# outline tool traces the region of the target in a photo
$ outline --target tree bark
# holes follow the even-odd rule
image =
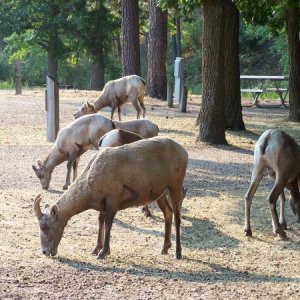
[[[167,12],[165,11],[163,12],[157,5],[157,0],[149,0],[150,12],[150,28],[149,32],[148,55],[148,62],[147,85],[147,91],[149,96],[152,97],[165,100],[167,95],[166,63],[167,41]]]
[[[15,87],[16,95],[21,95],[22,93],[22,74],[21,69],[22,71],[22,65],[20,60],[16,60],[15,63]]]
[[[289,80],[289,106],[290,104],[289,113],[289,120],[291,121],[300,122],[300,54],[299,31],[299,7],[292,6],[288,8],[287,19],[287,24],[286,24],[288,36],[289,60],[290,67]]]
[[[58,39],[57,35],[54,35],[49,37],[48,46],[48,76],[51,77],[56,83],[58,80],[58,60],[56,54],[56,53],[58,46]]]
[[[226,129],[235,130],[245,130],[245,127],[242,116],[242,110],[240,88],[240,73],[239,50],[239,12],[237,8],[234,3],[230,0],[225,0],[225,41],[224,45],[225,57],[225,67],[226,73],[224,77],[225,79],[225,107]]]
[[[203,86],[202,99],[202,105],[198,116],[197,123],[200,124],[199,131],[198,141],[214,144],[227,144],[225,136],[225,105],[224,100],[225,96],[224,63],[224,27],[225,23],[224,16],[224,0],[207,0],[203,2],[203,33],[202,56],[202,82]]]
[[[102,90],[104,86],[104,78],[105,68],[104,63],[101,61],[94,63],[91,66],[91,84],[90,88],[93,90]]]
[[[122,25],[121,23],[122,31],[122,58],[123,76],[135,74],[139,75],[141,74],[140,57],[139,31],[139,11],[138,0],[121,0],[122,20]]]

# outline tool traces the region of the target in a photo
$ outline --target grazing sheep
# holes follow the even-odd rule
[[[41,212],[40,206],[41,196],[37,196],[34,202],[34,210],[39,222],[42,251],[46,256],[55,255],[66,225],[72,216],[89,209],[94,209],[100,211],[99,220],[99,229],[96,247],[92,253],[98,255],[97,258],[104,258],[110,254],[110,233],[113,220],[117,212],[130,207],[144,205],[156,201],[164,214],[165,222],[165,238],[162,253],[166,254],[171,246],[172,211],[174,213],[176,233],[176,250],[175,255],[177,259],[181,258],[180,227],[180,213],[183,199],[182,188],[188,161],[188,155],[184,148],[174,141],[166,138],[154,137],[118,147],[105,148],[97,153],[89,162],[82,173],[69,188],[49,210],[44,213]]]
[[[100,138],[99,143],[99,148],[102,147],[115,147],[135,142],[142,139],[142,137],[132,132],[126,131],[122,129],[114,129],[106,134],[102,137]],[[142,210],[147,217],[151,216],[151,213],[147,205],[142,208]]]
[[[38,161],[38,166],[33,165],[32,167],[35,173],[40,180],[41,184],[44,189],[48,189],[54,168],[63,162],[68,160],[67,167],[67,176],[63,189],[67,189],[70,184],[71,169],[73,168],[74,173],[73,180],[77,177],[77,169],[80,156],[89,149],[98,149],[98,144],[100,137],[116,127],[113,121],[106,118],[98,114],[94,115],[87,115],[74,121],[61,130],[49,154],[43,162]],[[157,136],[158,132],[158,126],[148,120],[135,120],[133,121],[118,122],[117,126],[136,133],[145,138]]]
[[[250,211],[252,200],[261,180],[266,172],[276,181],[268,197],[272,220],[273,232],[283,238],[287,237],[284,229],[288,228],[287,227],[284,214],[284,202],[285,204],[284,191],[285,186],[290,191],[291,199],[290,203],[294,213],[297,215],[300,221],[300,195],[299,191],[300,175],[300,147],[291,136],[280,130],[274,129],[276,130],[268,130],[263,133],[257,141],[254,152],[254,164],[250,186],[245,196],[245,227],[244,231],[246,236],[252,236],[252,231],[250,225]],[[280,219],[278,219],[276,208],[276,201],[281,194]]]
[[[130,76],[125,76],[116,80],[112,80],[106,83],[101,94],[92,105],[87,100],[74,115],[75,119],[87,114],[91,114],[95,113],[103,108],[108,106],[111,107],[111,119],[113,119],[114,112],[117,107],[119,119],[121,122],[121,111],[120,106],[127,102],[131,101],[135,108],[137,112],[137,119],[141,118],[140,117],[141,107],[143,111],[143,118],[145,118],[146,110],[144,104],[145,84],[145,80],[139,76],[135,75],[128,75]]]

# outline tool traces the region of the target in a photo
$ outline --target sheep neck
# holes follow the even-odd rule
[[[60,200],[56,203],[59,208],[59,212],[58,214],[60,219],[66,224],[71,217],[84,211],[91,208],[89,196],[89,192],[88,192],[86,183],[82,180],[77,179],[74,183],[70,185],[68,190],[61,196]]]
[[[104,90],[94,103],[94,108],[96,112],[100,110],[105,107],[110,106],[111,106],[111,103],[108,93],[107,94]]]
[[[63,154],[59,151],[56,145],[54,145],[49,154],[45,160],[43,164],[44,164],[44,166],[48,172],[52,173],[53,169],[58,165],[65,161]]]

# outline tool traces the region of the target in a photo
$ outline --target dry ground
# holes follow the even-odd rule
[[[300,299],[300,227],[288,207],[288,241],[282,241],[272,235],[271,221],[266,198],[272,182],[265,177],[259,189],[252,207],[253,238],[245,238],[243,234],[244,205],[243,196],[248,186],[251,174],[253,149],[258,136],[267,128],[280,127],[285,129],[300,141],[299,124],[285,122],[288,111],[284,109],[266,109],[244,108],[244,117],[249,131],[245,133],[227,133],[228,146],[217,147],[195,144],[197,129],[195,122],[200,106],[200,98],[189,99],[187,114],[178,113],[178,108],[168,109],[165,103],[147,98],[147,117],[160,126],[160,135],[173,138],[182,144],[189,153],[189,163],[185,184],[188,189],[182,212],[182,234],[183,260],[173,259],[174,243],[169,255],[160,255],[163,242],[163,217],[156,205],[151,205],[154,218],[145,218],[138,207],[118,212],[112,229],[111,254],[106,260],[96,260],[90,253],[96,242],[98,212],[87,211],[72,218],[67,226],[56,257],[48,258],[41,255],[38,225],[32,209],[33,198],[40,192],[43,196],[43,204],[56,202],[61,193],[66,173],[66,162],[55,169],[49,191],[43,191],[31,168],[32,163],[46,155],[52,145],[45,139],[45,116],[43,90],[23,91],[23,96],[14,96],[12,91],[0,91],[0,299],[255,299]],[[95,100],[97,92],[71,91],[61,91],[60,113],[62,126],[71,121],[74,110],[84,100]],[[130,104],[122,110],[127,114],[123,119],[133,119],[135,114]],[[90,152],[84,155],[79,166],[80,170],[94,153]],[[104,115],[109,116],[109,110],[104,110]]]

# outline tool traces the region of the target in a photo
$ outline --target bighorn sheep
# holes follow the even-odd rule
[[[121,129],[115,129],[111,131],[110,131],[100,138],[99,143],[99,148],[102,147],[115,147],[131,143],[142,139],[143,138],[139,135],[132,132]]]
[[[141,118],[140,117],[141,107],[143,111],[143,118],[145,118],[146,110],[144,104],[145,84],[145,80],[139,76],[135,75],[130,75],[114,80],[108,81],[105,85],[102,92],[93,104],[91,104],[87,101],[81,105],[79,109],[74,115],[75,119],[87,114],[91,114],[95,113],[103,108],[108,106],[111,107],[111,119],[113,119],[114,112],[117,107],[118,111],[119,120],[121,121],[121,111],[120,107],[125,103],[130,100],[135,108],[137,112],[137,119]]]
[[[126,131],[122,129],[115,129],[107,133],[102,137],[100,138],[99,143],[99,148],[102,147],[115,147],[131,143],[142,139],[142,137],[141,136],[129,131]],[[146,204],[142,209],[143,213],[144,212],[145,216],[151,216],[151,212]]]
[[[259,184],[263,177],[266,171],[275,181],[274,185],[268,197],[272,220],[273,232],[283,238],[287,237],[284,229],[286,229],[286,223],[284,213],[284,203],[285,205],[284,190],[285,186],[290,191],[291,199],[290,203],[294,213],[297,215],[300,221],[300,195],[299,191],[300,175],[300,147],[294,140],[292,137],[282,131],[276,129],[274,130],[267,130],[261,135],[256,144],[254,152],[254,164],[250,186],[245,196],[245,227],[244,231],[246,236],[252,236],[252,231],[250,225],[250,209],[254,195],[257,189]],[[276,202],[279,195],[281,195],[280,210],[280,219],[278,219],[276,208]]]
[[[41,196],[37,196],[34,202],[34,210],[39,222],[42,251],[46,256],[56,255],[58,246],[68,221],[72,216],[89,209],[94,209],[100,211],[99,220],[99,228],[97,244],[92,254],[98,255],[97,258],[105,258],[110,252],[110,233],[113,220],[118,211],[134,206],[144,205],[156,201],[164,214],[165,224],[165,238],[162,253],[167,254],[171,244],[172,211],[174,213],[176,233],[176,250],[175,255],[177,259],[181,258],[180,227],[180,213],[182,202],[182,187],[188,161],[188,155],[184,148],[174,141],[167,138],[154,137],[118,147],[105,148],[92,157],[81,175],[71,184],[69,188],[48,211],[42,214],[40,206]]]
[[[67,189],[70,184],[70,178],[72,166],[73,166],[73,181],[77,176],[77,168],[80,156],[89,149],[98,149],[98,143],[100,138],[106,133],[113,129],[117,126],[126,130],[134,132],[145,138],[157,136],[158,132],[158,126],[148,120],[137,120],[121,122],[114,123],[114,122],[98,114],[94,115],[87,115],[74,121],[60,131],[55,143],[47,157],[43,162],[38,161],[38,166],[33,165],[32,167],[40,181],[43,188],[48,190],[52,173],[55,167],[65,161],[68,161],[67,166],[67,175],[65,184],[63,188]]]

